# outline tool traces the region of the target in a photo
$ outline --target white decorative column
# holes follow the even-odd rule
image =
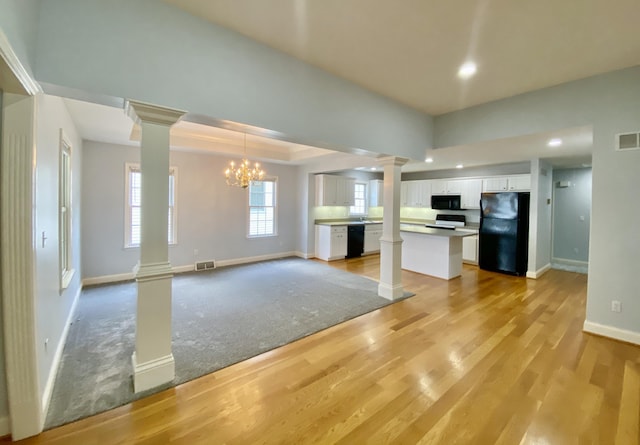
[[[141,229],[140,260],[134,271],[138,287],[136,329],[136,347],[132,359],[134,371],[134,392],[140,392],[171,381],[175,375],[175,368],[171,345],[172,334],[171,321],[171,301],[172,271],[168,256],[168,222],[170,129],[181,117],[185,112],[134,101],[128,101],[127,112],[129,116],[141,125]]]
[[[378,289],[379,296],[392,300],[402,297],[404,293],[401,281],[401,269],[402,239],[400,235],[400,210],[401,168],[409,159],[398,157],[385,157],[379,159],[379,163],[384,167],[383,234],[380,240],[380,277]]]
[[[39,391],[36,340],[34,270],[35,259],[34,214],[34,198],[33,194],[35,150],[35,97],[5,93],[3,97],[2,109],[1,188],[1,242],[2,292],[5,363],[12,439],[17,440],[41,433],[44,419]]]

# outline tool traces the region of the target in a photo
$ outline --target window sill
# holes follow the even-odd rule
[[[247,235],[246,238],[248,239],[252,239],[271,238],[276,237],[278,236],[277,232],[276,234],[264,235]]]
[[[66,271],[61,277],[60,285],[61,291],[61,292],[65,290],[69,287],[71,281],[75,273],[75,269],[73,269]]]

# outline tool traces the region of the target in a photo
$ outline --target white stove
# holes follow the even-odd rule
[[[435,224],[425,224],[426,227],[433,228],[438,228],[443,229],[454,230],[458,227],[464,227],[466,223],[466,219],[464,215],[455,215],[437,214]]]

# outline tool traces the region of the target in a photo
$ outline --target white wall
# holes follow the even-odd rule
[[[605,334],[640,342],[640,300],[637,296],[637,272],[640,268],[640,239],[637,235],[637,223],[640,219],[640,202],[637,198],[637,181],[640,164],[640,151],[616,152],[614,146],[615,134],[640,130],[640,67],[634,67],[581,80],[529,93],[437,117],[435,121],[435,146],[442,147],[585,125],[593,125],[594,141],[592,162],[593,184],[587,310],[587,322],[607,327]],[[612,298],[622,302],[622,312],[616,313],[610,311]],[[610,222],[612,214],[616,217],[617,224],[613,230]]]
[[[231,158],[224,156],[176,151],[171,151],[171,165],[178,167],[177,188],[177,244],[169,248],[170,261],[173,266],[193,265],[195,261],[214,259],[219,261],[290,252],[295,251],[297,231],[297,206],[296,167],[273,164],[263,164],[268,176],[277,176],[277,218],[278,236],[248,239],[246,235],[247,211],[247,191],[237,187],[230,187],[225,184],[223,172]],[[83,278],[94,278],[131,272],[139,257],[139,248],[124,249],[125,162],[139,162],[139,149],[135,147],[85,141],[83,164],[83,201],[82,216]],[[198,254],[194,256],[194,249],[198,249]]]
[[[36,79],[44,83],[45,90],[52,84],[122,98],[130,98],[172,107],[215,118],[245,123],[281,132],[303,142],[327,147],[361,149],[382,153],[395,153],[416,159],[423,159],[427,148],[432,145],[432,120],[429,116],[369,91],[236,33],[193,16],[170,5],[154,0],[84,0],[59,0],[54,2],[43,1],[40,17],[36,72]]]
[[[36,331],[38,371],[40,391],[41,396],[46,395],[46,391],[50,391],[56,369],[55,356],[63,345],[61,341],[72,306],[81,289],[80,234],[81,183],[82,143],[62,99],[52,96],[38,95],[36,103],[36,181],[35,185],[36,201],[35,215],[36,261]],[[68,288],[61,293],[59,277],[58,220],[58,184],[60,131],[62,127],[71,145],[72,173],[72,263],[75,274]],[[42,240],[43,231],[47,239],[43,247]],[[42,406],[46,408],[46,397]]]
[[[35,59],[37,33],[37,28],[40,4],[40,0],[2,0],[0,3],[0,28],[8,39],[14,52],[29,74],[33,75],[33,70]]]
[[[591,211],[592,177],[591,168],[576,168],[568,169],[554,170],[553,175],[554,208],[553,217],[553,262],[562,261],[578,262],[587,263],[589,258],[589,240]],[[560,181],[567,181],[570,186],[561,188],[556,185]]]

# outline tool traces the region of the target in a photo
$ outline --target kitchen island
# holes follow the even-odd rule
[[[448,280],[461,275],[462,271],[462,239],[466,236],[472,236],[473,233],[452,230],[432,228],[409,224],[400,224],[401,237],[405,240],[402,245],[402,268],[407,270]]]

